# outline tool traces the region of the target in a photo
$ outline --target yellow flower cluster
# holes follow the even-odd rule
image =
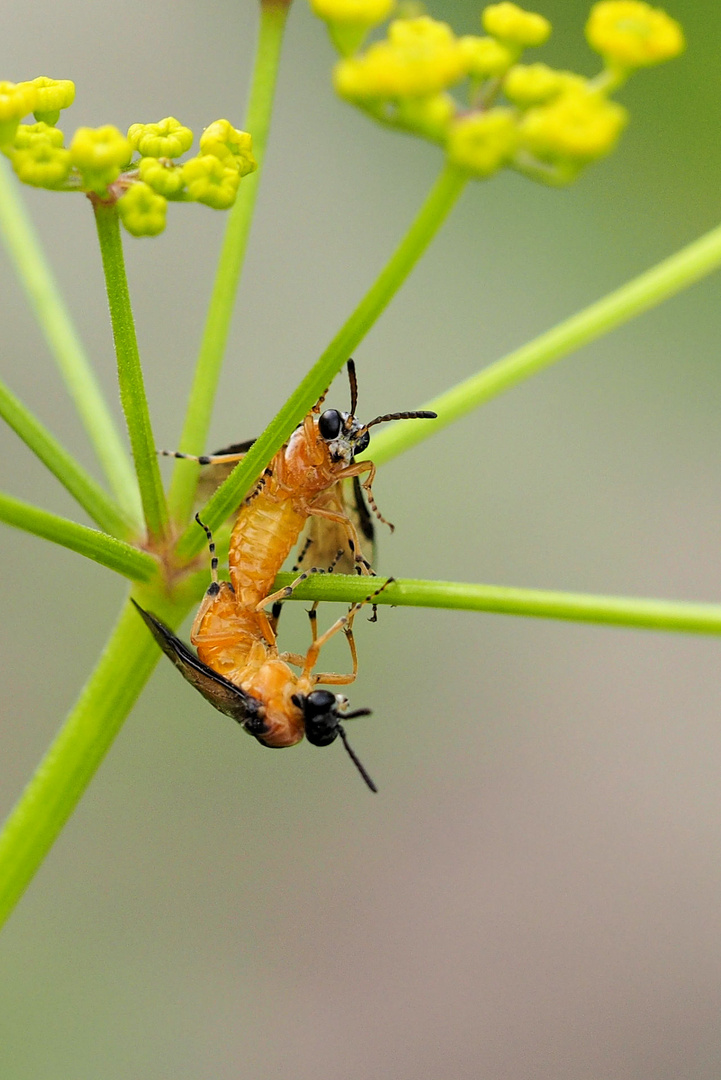
[[[660,63],[679,55],[685,47],[683,33],[679,24],[660,9],[655,9],[641,0],[607,0],[594,7],[586,27],[586,35],[590,46],[603,57],[609,66],[628,70]]]
[[[340,95],[352,100],[387,99],[426,96],[436,93],[458,82],[467,72],[467,63],[463,48],[448,25],[425,16],[412,19],[396,20],[390,24],[387,40],[373,44],[363,55],[345,59],[338,64],[335,71],[335,88]]]
[[[191,147],[194,133],[171,116],[152,124],[132,124],[126,136],[111,124],[96,128],[78,128],[66,150],[63,132],[55,126],[61,109],[72,103],[76,89],[69,81],[44,78],[17,84],[0,81],[0,149],[10,160],[19,179],[28,184],[49,189],[76,190],[107,203],[116,203],[122,223],[131,234],[139,236],[156,235],[165,228],[167,201],[196,201],[217,209],[227,209],[234,203],[241,178],[257,169],[250,135],[233,127],[227,119],[218,120],[205,129],[200,140],[200,153],[183,164],[174,161]],[[31,111],[35,114],[36,124],[19,123]],[[142,156],[133,160],[134,151]]]
[[[75,94],[75,86],[70,80],[55,80],[42,76],[33,80],[15,84],[7,81],[0,81],[0,148],[11,143],[20,122],[28,114],[33,113],[37,121],[53,125],[58,121],[60,111],[72,104]]]
[[[480,16],[485,35],[456,36],[448,24],[422,14],[391,20],[385,37],[360,50],[360,41],[350,50],[342,28],[364,26],[363,34],[385,18],[390,5],[378,0],[309,0],[314,11],[325,20],[342,56],[333,73],[337,93],[382,123],[441,144],[452,164],[482,179],[507,166],[549,183],[562,183],[574,178],[585,165],[611,152],[627,122],[627,111],[608,97],[635,68],[661,62],[678,54],[684,47],[680,26],[666,14],[639,0],[601,0],[593,6],[586,29],[588,41],[604,60],[606,70],[593,79],[538,63],[520,63],[524,49],[543,45],[552,31],[548,20],[507,0],[487,6]],[[466,101],[454,97],[455,88],[465,89]]]

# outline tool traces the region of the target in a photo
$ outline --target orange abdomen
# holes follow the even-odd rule
[[[246,506],[242,508],[232,532],[229,551],[229,570],[238,608],[252,609],[271,592],[276,575],[296,542],[307,519],[305,514],[295,509],[292,498],[279,498],[277,492],[271,495],[262,491]]]
[[[199,659],[210,668],[236,685],[243,687],[246,680],[267,658],[267,647],[263,642],[258,623],[258,616],[251,612],[239,610],[228,583],[222,583],[219,593],[212,598],[206,597],[207,608],[193,628],[190,641],[196,646]]]

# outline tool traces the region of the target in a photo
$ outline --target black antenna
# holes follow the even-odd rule
[[[358,391],[357,386],[357,379],[354,360],[350,357],[347,363],[347,369],[350,386],[351,400],[351,416],[355,416],[356,411]]]
[[[378,789],[349,744],[345,731],[342,725],[338,724],[337,728],[338,732],[349,755],[367,785],[372,792],[377,793]],[[371,710],[363,709],[347,715],[353,717],[360,715],[368,715]]]
[[[356,439],[364,434],[367,430],[376,425],[381,423],[395,420],[414,419],[434,419],[438,417],[435,412],[424,410],[409,412],[399,412],[391,413],[380,416],[365,424],[356,434]]]

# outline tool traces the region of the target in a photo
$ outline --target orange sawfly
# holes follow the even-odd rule
[[[388,524],[377,509],[371,488],[376,470],[371,461],[355,462],[355,456],[369,447],[371,427],[396,419],[436,419],[436,413],[425,411],[385,413],[364,424],[356,418],[357,384],[354,362],[349,359],[347,367],[351,393],[351,412],[322,408],[327,390],[267,467],[252,493],[244,500],[232,531],[229,552],[229,573],[239,606],[260,612],[268,604],[289,596],[293,585],[272,594],[271,589],[276,576],[307,523],[321,560],[337,551],[349,552],[354,568],[361,573],[372,573],[358,533],[372,540],[372,518],[363,498],[365,494],[375,517]],[[170,457],[189,458],[206,466],[235,465],[253,443],[240,443],[219,454],[197,457],[177,452],[160,451]],[[355,491],[355,512],[348,513],[343,485],[351,480]]]
[[[355,615],[362,604],[355,604],[319,638],[314,617],[317,603],[311,609],[312,643],[305,656],[279,652],[274,638],[270,642],[264,614],[239,606],[231,583],[219,581],[211,531],[197,518],[207,534],[211,552],[211,583],[192,626],[191,643],[196,646],[197,655],[156,616],[132,601],[157,643],[189,683],[219,711],[229,716],[265,746],[276,748],[293,746],[306,737],[313,746],[327,746],[339,737],[370,790],[378,789],[350,746],[342,721],[371,714],[369,708],[349,711],[346,696],[318,688],[318,684],[345,686],[356,680],[357,658],[352,629]],[[313,673],[323,645],[339,631],[344,631],[352,656],[352,670],[349,674]],[[372,601],[388,582],[362,603]],[[290,663],[301,668],[300,674],[293,673]]]

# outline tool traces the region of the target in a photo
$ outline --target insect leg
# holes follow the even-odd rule
[[[191,640],[195,640],[200,630],[201,625],[209,609],[213,605],[224,590],[232,590],[232,586],[227,582],[220,583],[218,577],[218,564],[212,532],[196,514],[195,519],[199,526],[205,531],[208,542],[209,553],[211,558],[210,566],[211,572],[211,582],[197,613],[191,629]]]
[[[273,605],[269,621],[273,629],[277,634],[277,626],[282,610],[282,600],[276,600]],[[294,565],[291,570],[291,573],[297,573],[299,570],[305,556],[312,543],[312,537],[308,536]]]
[[[178,459],[193,461],[201,465],[206,465],[230,463],[236,463],[242,460],[246,452],[240,453],[217,454],[196,456],[182,452],[159,449],[155,452],[160,456],[166,456]]]
[[[273,605],[273,615],[282,601],[290,597],[297,586],[312,575],[319,574],[331,573],[338,561],[345,554],[341,548],[336,554],[332,562],[328,568],[316,567],[312,567],[302,573],[288,585],[263,599],[256,607],[255,611],[260,611],[271,602]]]
[[[355,680],[358,668],[357,654],[353,632],[353,622],[358,611],[365,605],[374,601],[395,579],[390,577],[380,587],[361,601],[351,606],[347,614],[339,619],[320,637],[315,639],[306,656],[303,674],[310,675],[312,668],[317,660],[320,650],[327,640],[340,630],[344,632],[350,649],[353,669],[351,675],[339,675],[332,673],[319,673],[313,676],[314,682],[332,685],[346,685]]]

